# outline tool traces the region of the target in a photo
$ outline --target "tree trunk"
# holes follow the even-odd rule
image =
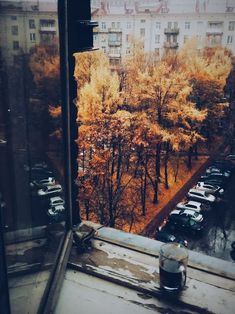
[[[146,197],[147,181],[147,165],[148,161],[147,160],[147,156],[145,156],[144,167],[144,172],[142,176],[141,177],[141,199],[142,211],[142,215],[145,216],[146,214]]]
[[[84,200],[84,203],[86,215],[86,220],[89,220],[89,212],[90,214],[89,207],[89,200]]]
[[[159,143],[156,145],[156,149],[155,164],[155,172],[154,189],[154,193],[153,202],[154,204],[158,203],[158,186],[160,174],[160,161],[161,147],[161,143]]]
[[[187,165],[188,169],[191,169],[192,167],[192,147],[190,147],[188,151],[188,158]]]
[[[194,148],[195,160],[198,160],[198,146],[197,141],[194,145]]]
[[[169,188],[168,179],[168,167],[169,151],[170,145],[168,141],[166,144],[166,149],[164,161],[164,166],[165,182],[165,188],[167,189]]]
[[[120,175],[121,166],[122,160],[122,155],[121,144],[119,140],[118,149],[118,154],[117,165],[116,180],[119,181]]]
[[[174,172],[174,182],[177,182],[177,178],[179,169],[179,162],[180,158],[179,153],[177,153],[176,162],[176,168]]]

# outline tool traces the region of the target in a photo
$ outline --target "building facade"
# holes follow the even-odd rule
[[[52,43],[54,39],[58,38],[58,29],[57,6],[57,1],[53,1],[53,0],[45,2],[36,1],[10,1],[6,0],[0,2],[0,31],[1,53],[2,57],[6,60],[6,55],[9,64],[13,64],[15,59],[20,55],[29,53],[31,48],[37,45]]]
[[[198,41],[198,48],[207,47],[223,46],[235,53],[235,0],[147,0],[141,1],[127,0],[108,0],[104,1],[96,0],[92,0],[92,16],[94,20],[98,21],[99,26],[95,31],[95,45],[107,53],[112,63],[118,63],[122,56],[129,55],[131,47],[130,42],[131,37],[140,38],[144,44],[144,48],[146,52],[155,52],[161,56],[168,51],[176,51],[180,49],[188,39],[195,37]]]

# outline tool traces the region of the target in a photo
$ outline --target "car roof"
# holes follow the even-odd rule
[[[49,189],[54,189],[61,188],[61,185],[49,185],[45,187]]]
[[[54,202],[52,201],[60,200],[64,200],[59,196],[54,196],[56,197],[52,197],[51,196],[50,201]]]
[[[182,211],[179,209],[174,209],[170,214],[170,215],[173,214],[178,214]]]
[[[195,201],[190,200],[186,203],[188,204],[195,205],[195,206],[199,206],[199,208],[202,204],[202,203]]]
[[[191,192],[195,193],[198,193],[204,195],[205,195],[205,191],[193,188],[189,190],[190,194]]]
[[[184,214],[194,215],[196,212],[194,210],[188,209],[186,209],[182,211]]]

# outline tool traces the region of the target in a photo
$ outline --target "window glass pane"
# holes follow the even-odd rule
[[[204,1],[197,1],[196,7],[192,5],[182,6],[176,1],[157,1],[153,0],[135,1],[91,0],[92,19],[98,22],[98,26],[94,30],[94,46],[101,49],[97,52],[77,55],[77,64],[78,98],[77,102],[79,131],[79,153],[78,164],[79,202],[82,219],[87,219],[127,231],[155,236],[154,231],[149,231],[154,224],[156,213],[160,213],[175,192],[182,188],[179,177],[185,182],[187,169],[201,160],[195,162],[191,157],[205,150],[210,153],[209,145],[215,146],[219,138],[225,143],[232,136],[227,136],[227,132],[233,134],[234,126],[230,112],[232,101],[225,106],[219,105],[230,100],[228,96],[234,94],[229,92],[224,95],[225,88],[231,89],[228,78],[233,76],[230,56],[234,54],[234,16],[224,15],[225,9],[217,0],[213,7]],[[215,248],[209,254],[223,257],[223,253]],[[230,258],[229,253],[230,248],[225,239],[226,257]],[[208,114],[199,122],[197,117],[201,117],[205,108]],[[204,194],[196,191],[191,193],[196,198]],[[207,245],[213,247],[212,240],[208,236]],[[214,232],[216,226],[212,226],[209,232]],[[182,104],[181,94],[186,102]],[[226,215],[224,215],[224,227],[226,224]],[[102,29],[102,25],[107,25],[106,30]],[[200,248],[205,254],[205,247]],[[230,235],[230,230],[225,231]]]
[[[0,190],[3,200],[4,235],[6,246],[6,256],[9,279],[10,297],[10,304],[12,313],[36,313],[55,262],[56,253],[65,232],[65,204],[62,136],[59,56],[57,5],[57,0],[45,1],[0,1],[0,96],[1,100],[0,121]]]

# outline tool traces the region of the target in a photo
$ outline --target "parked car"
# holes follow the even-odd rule
[[[192,218],[194,220],[197,222],[202,222],[204,218],[203,219],[203,215],[193,210],[185,209],[179,210],[181,209],[177,209],[173,210],[170,214],[170,216],[174,215],[178,215]]]
[[[176,237],[176,236],[166,231],[162,230],[158,230],[155,237],[156,240],[166,243],[172,242],[176,242],[181,244],[187,247],[188,243],[188,241],[180,237]]]
[[[205,183],[219,186],[223,188],[225,188],[227,183],[227,178],[223,176],[224,175],[217,173],[213,173],[215,174],[205,175],[201,176],[200,180],[198,181],[202,182],[206,182]]]
[[[188,200],[190,201],[187,201],[181,202],[176,205],[176,208],[181,209],[190,209],[195,211],[199,213],[210,210],[211,208],[210,206],[200,202],[196,201]]]
[[[62,193],[62,189],[61,185],[57,184],[59,185],[50,185],[46,186],[41,189],[40,188],[37,192],[37,194],[40,196],[44,196],[54,194],[58,194]]]
[[[47,213],[51,220],[52,219],[54,221],[62,221],[65,217],[65,209],[63,205],[57,205],[48,209]]]
[[[198,234],[199,234],[203,231],[204,227],[204,224],[201,222],[197,222],[194,220],[192,218],[180,215],[170,215],[167,222],[165,226],[166,230],[172,230],[184,232],[195,235]]]
[[[233,162],[235,162],[235,154],[230,154],[226,156],[225,159],[226,160]]]
[[[31,169],[30,173],[33,180],[39,180],[46,179],[50,177],[54,177],[53,173],[51,173],[53,172],[42,168],[38,169],[39,168],[31,168]]]
[[[193,199],[194,200],[203,202],[207,203],[212,204],[216,201],[216,197],[214,195],[210,194],[205,191],[197,189],[190,189],[187,195],[189,199]]]
[[[53,196],[55,197],[51,197],[49,201],[49,206],[54,207],[52,206],[60,205],[64,205],[65,203],[65,201],[59,196]]]
[[[234,172],[235,168],[235,166],[231,161],[227,160],[214,160],[212,164],[212,166],[218,167],[217,168],[225,171],[230,170],[228,171]]]
[[[220,195],[220,196],[224,194],[224,189],[218,186],[206,183],[207,182],[198,182],[196,186],[194,187],[197,189],[203,190],[211,194],[216,195]]]
[[[231,175],[231,171],[229,170],[223,170],[215,166],[211,166],[207,168],[206,171],[206,175],[221,173],[224,177],[229,178]]]
[[[50,185],[55,185],[55,178],[53,177],[47,177],[49,178],[39,180],[35,180],[30,183],[30,184],[32,187],[36,187],[38,188]]]

